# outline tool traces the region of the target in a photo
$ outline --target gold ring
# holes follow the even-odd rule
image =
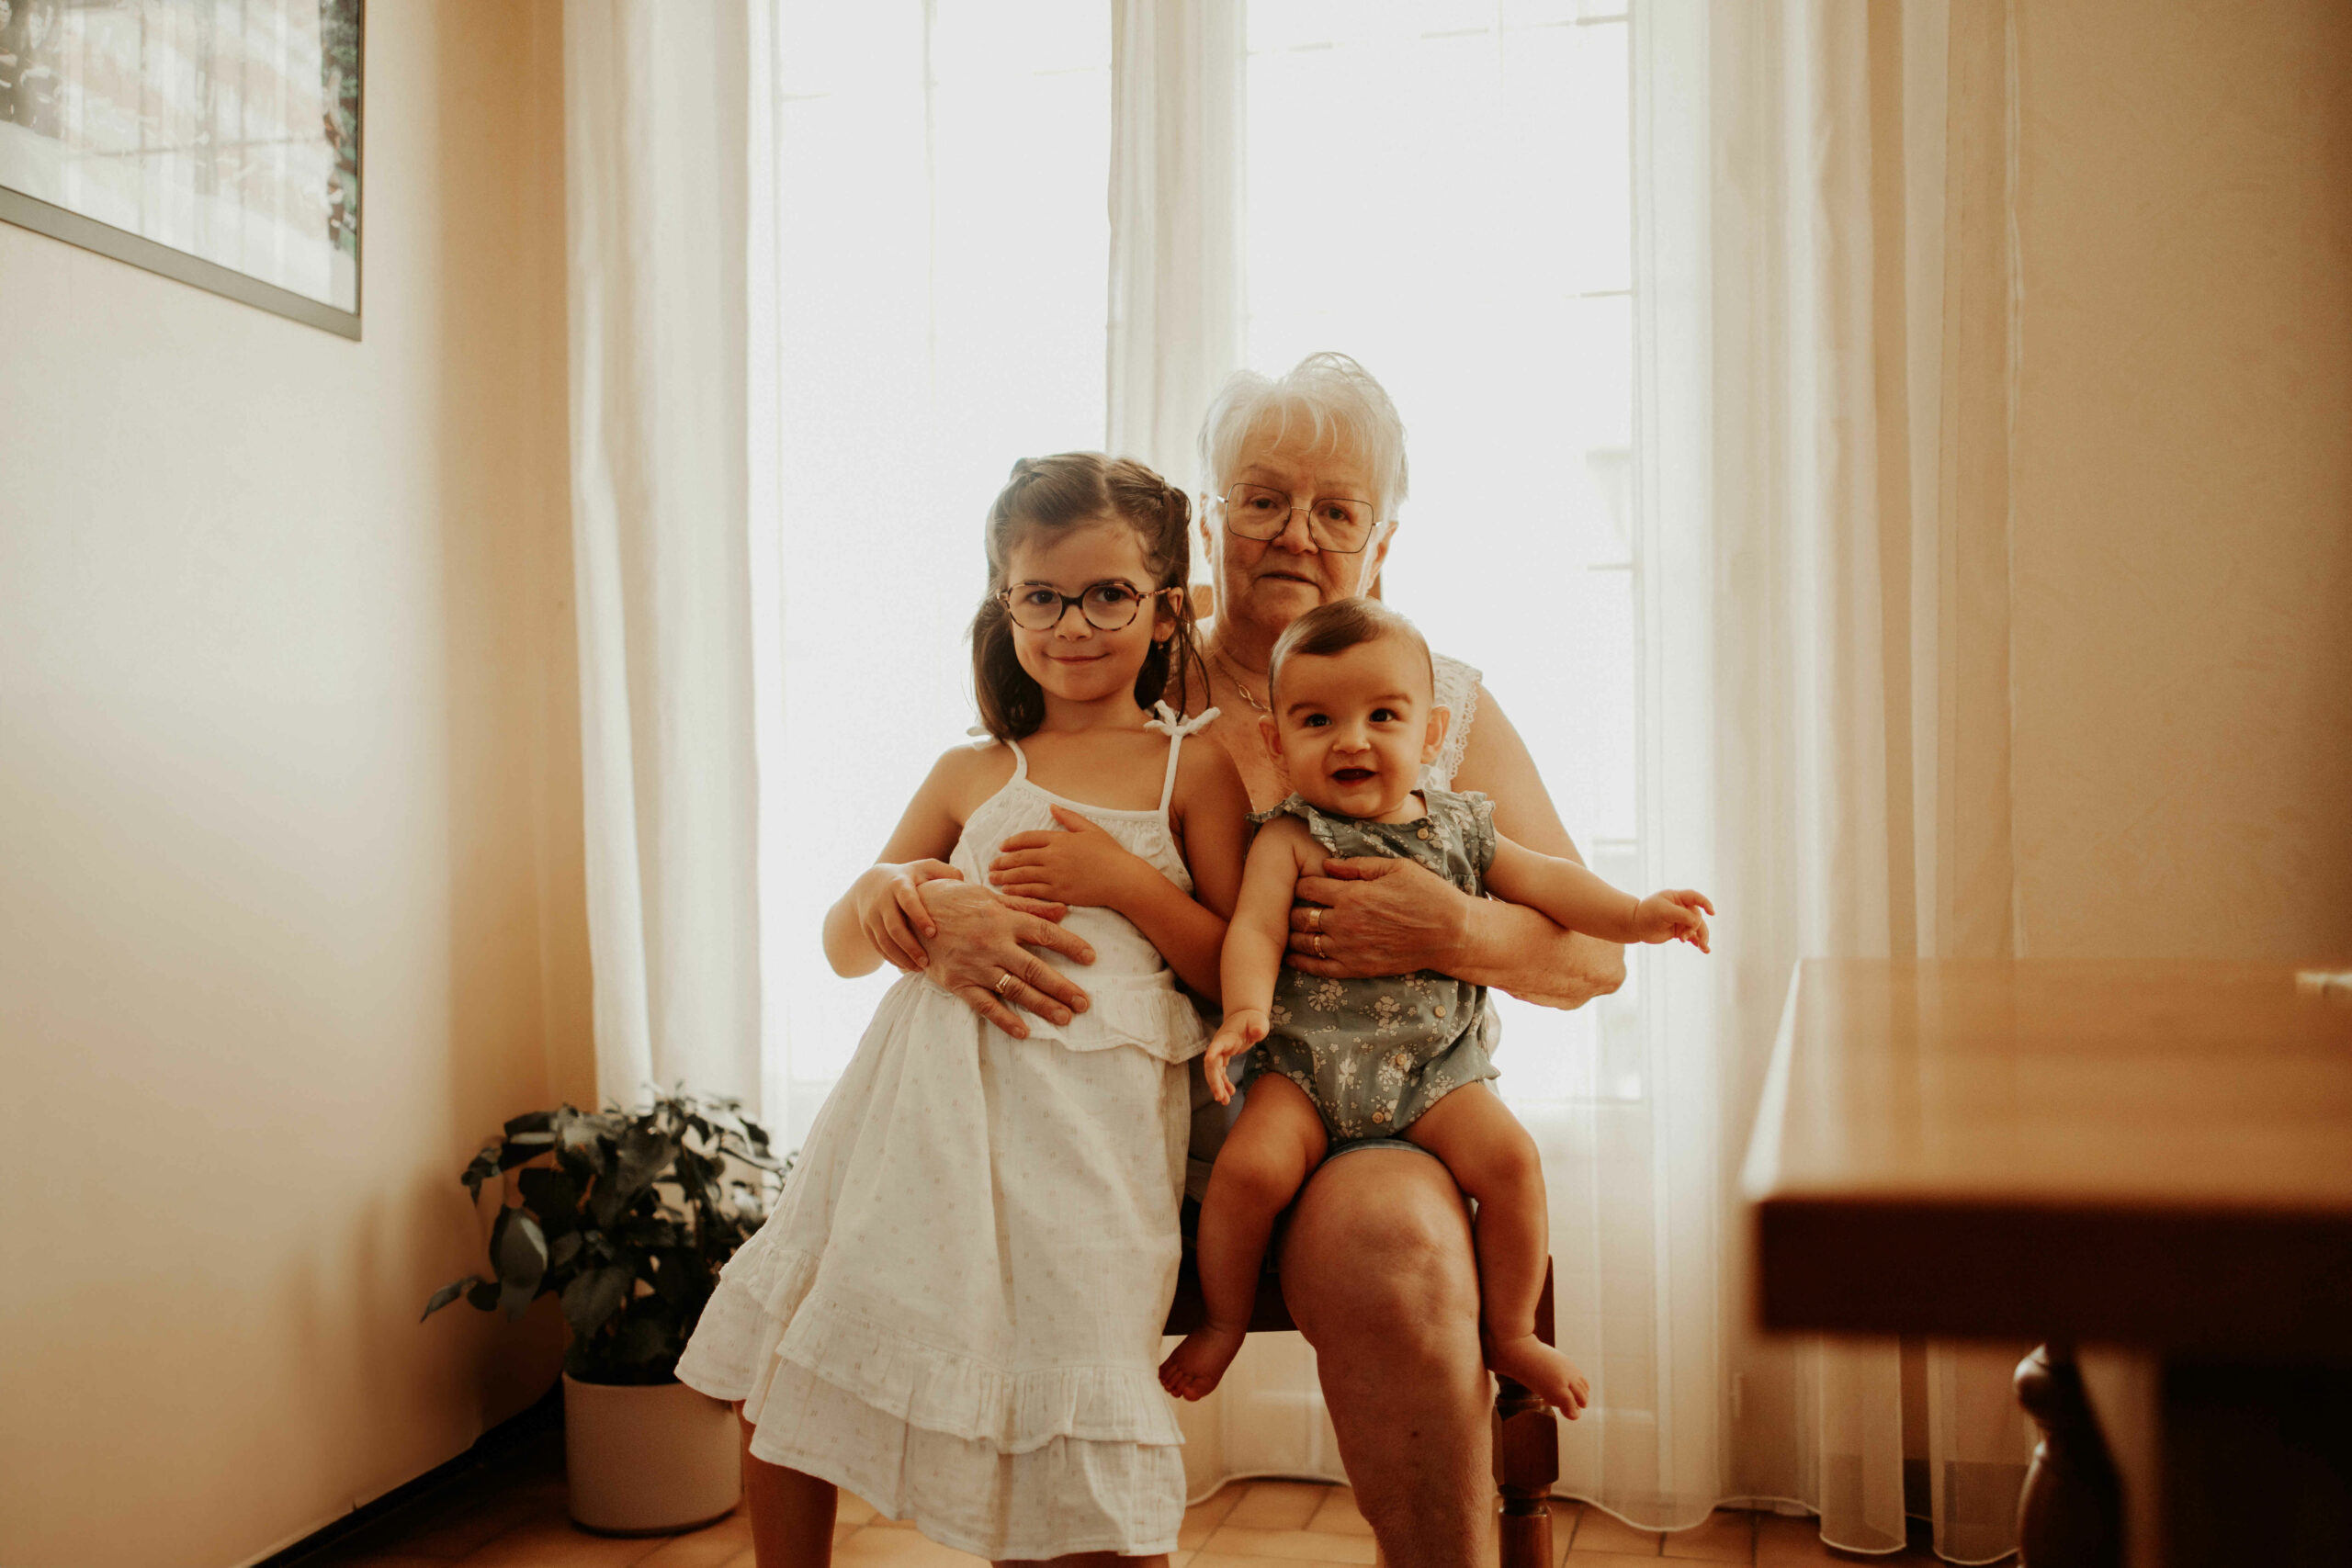
[[[1008,970],[1003,973],[994,987],[994,992],[1001,998],[1008,994],[1008,989],[1016,980],[1014,974]]]
[[[1315,935],[1313,941],[1315,954],[1319,960],[1327,957],[1325,950],[1323,938],[1319,933]]]
[[[1308,930],[1312,932],[1319,932],[1322,911],[1321,907],[1310,907],[1307,917]]]

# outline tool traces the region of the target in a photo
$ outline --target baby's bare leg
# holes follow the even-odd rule
[[[1483,1326],[1490,1367],[1526,1386],[1573,1420],[1589,1400],[1589,1382],[1572,1361],[1535,1337],[1534,1324],[1548,1253],[1548,1214],[1540,1158],[1531,1135],[1486,1084],[1477,1081],[1446,1095],[1408,1126],[1404,1136],[1441,1157],[1461,1188],[1479,1203],[1475,1230],[1481,1285]]]
[[[1243,1110],[1217,1155],[1200,1219],[1196,1250],[1207,1320],[1164,1361],[1159,1379],[1170,1393],[1185,1399],[1201,1399],[1216,1387],[1246,1336],[1272,1226],[1323,1157],[1327,1141],[1320,1116],[1306,1095],[1289,1079],[1267,1072],[1250,1084]]]

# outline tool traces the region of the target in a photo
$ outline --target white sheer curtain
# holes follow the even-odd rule
[[[1624,991],[1574,1016],[1508,1010],[1500,1086],[1545,1149],[1563,1346],[1596,1376],[1596,1408],[1562,1431],[1563,1490],[1651,1529],[1695,1525],[1713,1505],[1746,1500],[1819,1512],[1826,1540],[1864,1552],[1905,1543],[1906,1424],[1940,1552],[1967,1562],[2007,1552],[2026,1440],[2006,1383],[2018,1348],[1929,1346],[1915,1379],[1894,1344],[1761,1343],[1746,1327],[1740,1213],[1730,1187],[1791,962],[1800,954],[2006,952],[2007,28],[1998,9],[1840,0],[1477,7],[1325,6],[1260,0],[1248,6],[1238,125],[1193,147],[1238,169],[1121,171],[1177,193],[1241,186],[1245,358],[1271,369],[1320,346],[1356,353],[1390,384],[1411,429],[1416,486],[1385,586],[1446,649],[1482,664],[1600,869],[1627,884],[1699,883],[1725,908],[1714,959],[1637,953]],[[1305,1347],[1257,1337],[1216,1400],[1187,1415],[1196,1489],[1239,1473],[1340,1474]],[[1140,1],[1122,6],[1121,103],[1163,103],[1231,63],[1168,59],[1166,30]],[[1125,265],[1165,265],[1146,226],[1168,209],[1114,187],[1114,299]],[[1166,440],[1114,407],[1114,444]],[[1187,352],[1165,338],[1124,345],[1129,362]],[[1189,216],[1169,243],[1196,259]]]
[[[1788,0],[1747,6],[1645,0],[1634,7],[1645,714],[1645,844],[1701,846],[1727,916],[1706,999],[1652,1042],[1730,1113],[1717,1157],[1736,1156],[1792,962],[1800,955],[2000,954],[2008,952],[2007,592],[2011,57],[2005,11],[1935,1]],[[1856,1551],[1892,1551],[1904,1543],[1905,1424],[1921,1427],[1936,1550],[1955,1562],[1989,1562],[2009,1551],[2028,1441],[2007,1385],[2020,1347],[1928,1346],[1911,1388],[1893,1343],[1759,1342],[1736,1288],[1724,1292],[1723,1491],[1817,1508],[1825,1540]]]
[[[1930,1346],[1910,1390],[1895,1347],[1762,1344],[1747,1332],[1732,1175],[1791,960],[1804,953],[2000,953],[2008,942],[2006,501],[2011,72],[2005,11],[1928,0],[1645,0],[1408,6],[1071,0],[1009,9],[946,0],[850,7],[775,0],[676,8],[573,0],[566,17],[575,512],[600,1074],[616,1097],[654,1079],[752,1094],[796,1137],[860,1032],[873,996],[822,971],[814,925],[969,712],[960,630],[979,587],[978,517],[1016,456],[1111,440],[1181,472],[1195,399],[1234,359],[1277,368],[1314,347],[1355,352],[1390,384],[1412,428],[1416,487],[1386,587],[1445,649],[1483,665],[1594,862],[1622,883],[1706,885],[1724,907],[1717,956],[1641,953],[1623,992],[1575,1014],[1508,1011],[1503,1088],[1545,1146],[1564,1346],[1596,1376],[1597,1408],[1563,1430],[1563,1489],[1653,1529],[1695,1524],[1713,1504],[1757,1498],[1819,1510],[1827,1540],[1867,1551],[1902,1541],[1906,1423],[1918,1433],[1940,1551],[1973,1562],[2006,1551],[2024,1434],[2005,1389],[2009,1351]],[[1239,1473],[1340,1474],[1304,1347],[1255,1339],[1218,1400],[1189,1413],[1198,1484]]]
[[[747,84],[742,73],[748,16],[741,3],[656,9],[616,0],[569,0],[564,17],[571,476],[582,704],[586,863],[599,1094],[631,1104],[653,1083],[759,1100],[761,1075],[752,668],[748,567]]]

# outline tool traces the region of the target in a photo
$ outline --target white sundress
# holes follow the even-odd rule
[[[1030,1038],[1014,1040],[919,974],[903,976],[887,992],[851,1064],[820,1111],[775,1212],[729,1263],[677,1369],[680,1380],[718,1399],[743,1401],[753,1456],[833,1482],[943,1544],[989,1558],[1040,1559],[1091,1550],[1144,1555],[1175,1550],[1185,1498],[1179,1428],[1155,1371],[1180,1260],[1179,1215],[1188,1120],[1187,1061],[1204,1050],[1208,1032],[1160,955],[1132,923],[1107,908],[1071,908],[1064,923],[1095,949],[1091,966],[1043,953],[1085,987],[1091,1004],[1065,1027],[1030,1017]],[[1215,715],[1179,724],[1164,708],[1154,726],[1171,737],[1161,803],[1151,810],[1113,810],[1063,799],[1032,783],[1018,744],[1014,776],[967,820],[950,861],[976,886],[1009,835],[1054,828],[1053,805],[1080,811],[1189,893],[1168,816],[1182,739]]]

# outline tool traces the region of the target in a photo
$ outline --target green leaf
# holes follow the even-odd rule
[[[549,1235],[568,1229],[576,1224],[580,1189],[574,1179],[562,1168],[535,1168],[522,1172],[517,1182],[521,1195]]]
[[[627,1300],[635,1283],[631,1271],[624,1267],[608,1266],[580,1273],[563,1292],[560,1301],[575,1337],[583,1341],[594,1336]]]
[[[575,1227],[550,1239],[549,1268],[551,1271],[566,1268],[580,1255],[582,1246],[582,1233]]]
[[[548,1244],[537,1224],[520,1208],[503,1208],[494,1226],[491,1245],[492,1259],[502,1286],[500,1303],[511,1319],[520,1317],[537,1292],[548,1262]]]
[[[504,1134],[511,1139],[526,1133],[548,1133],[553,1119],[555,1112],[542,1111],[524,1114],[509,1120],[503,1125]]]
[[[440,1309],[450,1304],[471,1287],[483,1282],[479,1275],[469,1275],[461,1280],[444,1286],[430,1298],[420,1319],[420,1323]]]

